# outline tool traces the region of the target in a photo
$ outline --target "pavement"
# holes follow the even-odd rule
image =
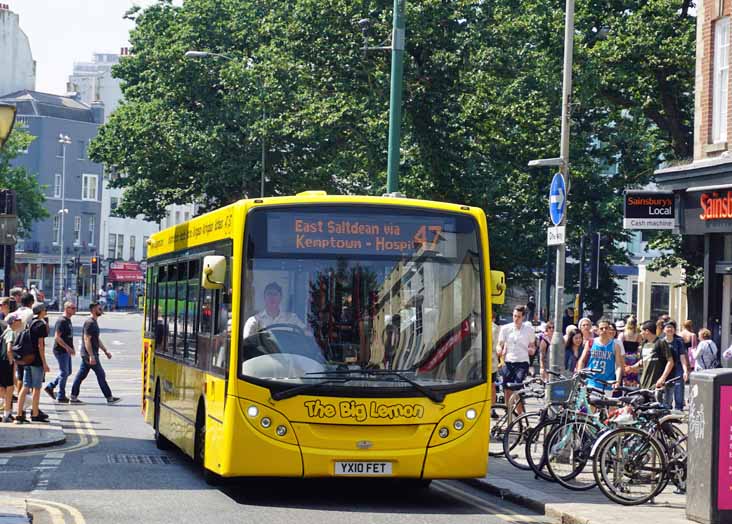
[[[28,524],[32,522],[32,518],[29,514],[27,508],[27,504],[22,500],[0,497],[0,524]]]
[[[672,486],[667,488],[651,503],[638,506],[623,506],[610,501],[597,488],[587,491],[580,492],[568,490],[560,485],[535,478],[533,472],[516,469],[505,459],[490,457],[489,462],[488,473],[485,478],[467,481],[473,486],[509,502],[520,505],[565,524],[616,524],[620,522],[643,522],[647,524],[688,524],[685,514],[686,502],[685,495],[674,494]]]
[[[32,424],[0,424],[0,457],[5,452],[34,448],[38,448],[58,445],[64,443],[66,439],[65,433],[62,427],[56,424]]]

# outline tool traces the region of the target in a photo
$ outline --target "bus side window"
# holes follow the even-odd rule
[[[166,284],[167,293],[166,298],[166,325],[168,329],[167,349],[169,353],[174,353],[176,342],[176,323],[177,281],[177,265],[173,263],[168,265],[168,280]]]
[[[187,284],[188,266],[187,262],[182,262],[177,265],[177,279],[176,286],[177,290],[176,311],[176,331],[175,354],[183,359],[185,353],[185,346],[187,338],[187,324],[186,320],[187,304]]]
[[[208,363],[210,360],[212,331],[214,312],[214,294],[213,290],[202,288],[200,290],[200,300],[197,336],[197,353],[196,358],[199,367],[203,367],[204,369],[208,369]]]
[[[166,323],[166,313],[167,309],[166,294],[167,266],[162,265],[158,267],[158,274],[155,293],[156,301],[155,313],[156,315],[154,331],[155,341],[155,348],[156,352],[166,352],[168,329]]]
[[[156,310],[157,302],[155,296],[157,289],[157,266],[152,266],[147,269],[145,296],[146,320],[146,332],[150,334],[154,332],[157,315]]]
[[[186,316],[186,334],[187,332],[185,359],[195,365],[197,358],[197,344],[198,322],[200,283],[200,265],[198,260],[190,260],[188,268],[188,292],[186,306],[187,311]]]
[[[226,275],[223,289],[215,291],[215,333],[213,339],[212,356],[211,366],[225,372],[228,368],[228,361],[231,337],[231,301],[232,297],[231,288],[231,259],[227,256],[226,267]]]

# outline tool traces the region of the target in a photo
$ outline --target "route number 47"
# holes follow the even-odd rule
[[[441,238],[442,227],[438,225],[434,226],[426,226],[422,225],[417,231],[414,236],[414,240],[415,244],[419,244],[424,246],[426,250],[431,250],[436,251],[438,248],[438,243]]]

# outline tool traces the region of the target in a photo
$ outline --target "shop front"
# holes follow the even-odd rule
[[[701,323],[712,331],[713,337],[723,350],[732,344],[732,162],[720,159],[715,161],[698,162],[688,165],[656,171],[656,180],[659,187],[673,190],[676,202],[675,231],[683,235],[684,251],[694,264],[703,267],[704,275],[703,291],[694,301],[690,296],[689,303],[690,312],[694,308]]]
[[[141,308],[140,299],[144,294],[144,271],[139,262],[111,262],[109,269],[109,273],[107,277],[106,289],[115,289],[115,303],[109,305],[114,309],[134,309]]]

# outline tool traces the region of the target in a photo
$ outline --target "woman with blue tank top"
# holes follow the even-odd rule
[[[609,320],[601,319],[598,323],[599,337],[594,338],[591,345],[587,344],[580,359],[580,368],[585,367],[599,370],[599,373],[588,380],[588,385],[595,388],[605,390],[610,388],[606,385],[597,381],[610,382],[617,386],[621,384],[623,368],[623,360],[621,347],[619,341],[613,337]]]

